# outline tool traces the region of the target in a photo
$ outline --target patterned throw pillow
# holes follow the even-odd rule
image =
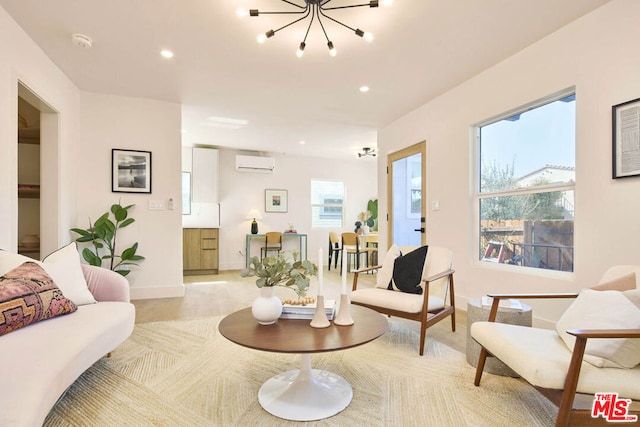
[[[26,262],[0,277],[0,336],[39,321],[74,312],[78,308],[73,302],[65,297],[44,269],[34,262]]]

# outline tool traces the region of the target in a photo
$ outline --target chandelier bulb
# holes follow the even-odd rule
[[[368,41],[368,42],[372,42],[374,38],[373,34],[369,32],[365,32],[364,35],[364,39]]]
[[[270,30],[266,32],[266,33],[258,35],[257,38],[258,43],[262,44],[263,43],[269,38],[273,37],[275,33],[274,30]]]
[[[392,6],[393,2],[393,0],[381,0],[382,5],[386,7]]]
[[[249,16],[249,11],[248,9],[238,8],[236,11],[236,15],[239,17],[245,17]]]
[[[300,58],[303,56],[304,52],[304,50],[306,46],[305,42],[301,42],[299,47],[296,53],[297,57]]]
[[[337,52],[332,42],[330,40],[327,44],[328,48],[329,48],[329,52],[330,56],[335,57],[337,54]]]

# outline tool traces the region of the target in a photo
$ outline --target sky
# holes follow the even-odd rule
[[[518,120],[510,121],[506,119],[481,127],[481,162],[485,164],[495,161],[503,168],[507,165],[514,164],[514,177],[517,178],[547,165],[575,167],[575,101],[565,102],[559,100],[522,113]]]

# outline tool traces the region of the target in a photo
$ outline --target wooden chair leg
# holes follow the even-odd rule
[[[479,356],[474,383],[475,386],[479,386],[485,363],[487,355],[487,352],[484,347],[482,347]]]
[[[426,331],[427,327],[426,325],[426,321],[422,321],[424,322],[421,322],[420,337],[420,341],[419,354],[421,357],[424,353],[424,348],[426,336]]]

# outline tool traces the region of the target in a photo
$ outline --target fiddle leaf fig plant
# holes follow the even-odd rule
[[[138,244],[137,242],[131,246],[124,249],[120,255],[117,254],[117,243],[118,231],[130,225],[135,222],[134,218],[129,217],[129,211],[134,205],[123,206],[119,203],[111,206],[110,210],[102,215],[92,224],[89,218],[89,228],[85,229],[77,228],[72,228],[71,231],[79,235],[75,241],[79,243],[88,243],[93,247],[85,247],[82,251],[82,256],[90,265],[102,267],[104,262],[107,261],[109,269],[122,275],[126,276],[130,273],[129,266],[136,265],[146,258],[137,254]]]

